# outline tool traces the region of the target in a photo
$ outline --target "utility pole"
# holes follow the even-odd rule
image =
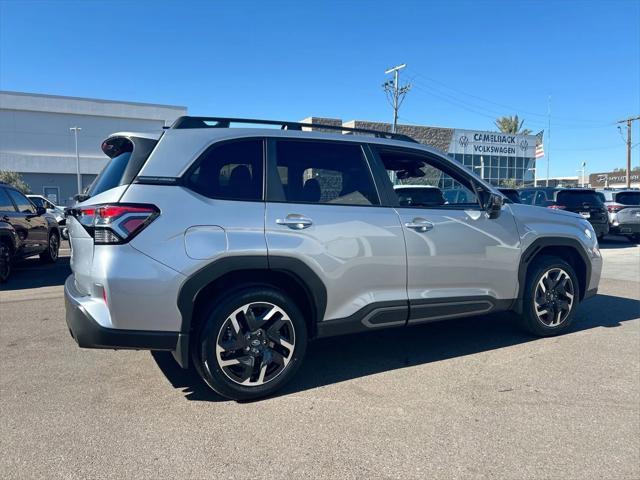
[[[383,84],[383,88],[388,97],[391,97],[391,102],[394,112],[393,116],[392,133],[396,133],[398,114],[399,109],[406,95],[412,87],[409,83],[401,87],[399,85],[399,71],[407,66],[404,64],[391,68],[385,71],[386,74],[394,73],[394,77],[393,81],[389,80]]]
[[[633,121],[640,120],[640,115],[635,117],[630,117],[626,119],[618,121],[617,123],[626,123],[627,129],[627,156],[626,179],[626,187],[629,188],[631,187],[631,151],[632,145],[631,141],[632,123]]]
[[[82,182],[80,170],[80,162],[78,146],[78,132],[83,129],[76,126],[69,129],[74,132],[75,142],[76,163],[77,185],[77,193],[80,194],[82,193]]]

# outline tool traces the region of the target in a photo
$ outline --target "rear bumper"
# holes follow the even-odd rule
[[[81,348],[130,349],[160,350],[169,351],[177,351],[180,338],[179,332],[130,330],[106,328],[98,324],[94,318],[88,313],[82,302],[84,296],[76,290],[74,276],[70,274],[65,283],[64,290],[66,314],[66,322],[72,336]]]
[[[611,232],[614,233],[626,235],[631,234],[636,234],[640,233],[640,223],[621,223],[615,226],[611,226]]]

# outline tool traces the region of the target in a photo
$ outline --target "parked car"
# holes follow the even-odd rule
[[[574,320],[577,304],[597,292],[602,263],[594,229],[587,220],[573,213],[505,202],[498,190],[441,152],[398,134],[337,127],[338,134],[302,130],[310,125],[285,122],[193,117],[181,117],[163,133],[115,133],[104,141],[101,148],[112,159],[68,217],[73,273],[65,282],[66,320],[71,334],[80,347],[169,350],[183,368],[192,362],[208,386],[223,396],[237,400],[268,396],[284,386],[300,367],[309,339],[416,324],[511,310],[524,328],[539,337],[564,333]],[[229,128],[238,122],[274,124],[283,128]],[[464,191],[457,202],[444,203],[443,192],[453,189]],[[398,178],[404,185],[394,189],[391,178]],[[405,184],[424,185],[410,190]]]
[[[40,195],[29,194],[25,196],[27,196],[37,207],[41,207],[45,208],[47,212],[54,216],[60,228],[61,234],[62,239],[67,240],[68,238],[68,231],[66,227],[66,219],[64,209],[64,207],[58,206],[54,204],[49,200],[45,197]]]
[[[607,234],[609,230],[609,222],[607,211],[601,198],[595,190],[582,188],[540,187],[519,189],[521,202],[525,204],[535,205],[552,209],[558,209],[576,213],[589,220],[597,234],[597,238],[601,240],[603,236]]]
[[[630,240],[640,243],[640,190],[625,189],[615,190],[604,189],[597,192],[604,197],[604,204],[608,211],[608,215],[611,233],[627,236]]]
[[[501,187],[497,189],[501,193],[514,203],[522,203],[520,199],[519,192],[517,189],[513,188],[505,188]]]
[[[10,185],[0,181],[0,282],[6,282],[10,275],[12,264],[17,259],[38,255],[43,261],[51,263],[56,262],[58,258],[60,239],[60,233],[58,225],[54,217],[46,212],[45,207],[37,207],[22,193]]]

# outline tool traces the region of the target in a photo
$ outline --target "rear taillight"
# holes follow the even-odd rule
[[[608,204],[607,207],[608,212],[613,213],[615,213],[619,211],[624,208],[625,208],[625,206],[620,204]]]
[[[566,209],[566,206],[562,205],[555,204],[551,205],[550,205],[546,208],[562,210]]]
[[[95,244],[119,244],[128,242],[154,220],[160,213],[158,208],[152,205],[128,204],[111,204],[109,205],[99,205],[83,207],[75,210],[75,215],[78,220],[92,236]]]

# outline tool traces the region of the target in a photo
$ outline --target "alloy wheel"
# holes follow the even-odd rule
[[[575,291],[572,279],[568,273],[561,268],[553,268],[546,271],[539,280],[534,293],[534,306],[536,315],[539,321],[546,326],[551,327],[556,327],[562,324],[567,318],[571,312],[574,303]]]
[[[295,332],[293,324],[286,312],[275,304],[264,302],[252,302],[237,309],[229,315],[222,325],[216,340],[216,358],[218,365],[227,378],[236,383],[246,386],[257,386],[265,384],[273,380],[285,370],[293,355],[295,347]]]

